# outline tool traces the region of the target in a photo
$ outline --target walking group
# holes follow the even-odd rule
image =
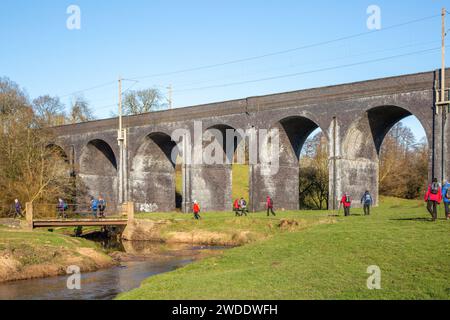
[[[351,215],[352,200],[349,194],[350,193],[345,192],[342,197],[340,202],[338,211],[339,211],[342,206],[344,210],[344,216],[348,217],[349,216]],[[365,217],[370,215],[371,208],[373,205],[373,200],[372,196],[368,190],[366,190],[363,195],[361,199],[361,203],[363,206],[364,213]]]
[[[438,217],[438,208],[443,201],[445,210],[445,218],[450,221],[450,184],[447,180],[442,186],[435,177],[427,187],[424,200],[428,211],[431,215],[433,221],[436,221]],[[90,207],[90,212],[95,219],[101,219],[105,218],[105,213],[107,205],[106,201],[101,195],[97,198],[91,196]],[[233,201],[233,211],[237,217],[247,216],[249,213],[247,201],[242,197]],[[361,197],[361,204],[363,205],[364,215],[369,216],[374,203],[372,195],[367,189]],[[339,212],[342,206],[344,212],[344,216],[350,216],[353,201],[349,193],[345,192],[342,197],[339,204]],[[60,198],[56,207],[58,218],[67,218],[68,205],[64,200]],[[274,202],[271,196],[267,196],[265,204],[267,212],[267,216],[276,216],[274,209]],[[19,200],[15,199],[13,207],[14,209],[14,219],[24,217],[22,206]],[[200,205],[198,201],[193,201],[192,211],[196,220],[200,220]]]
[[[107,205],[106,200],[101,196],[97,197],[99,198],[91,197],[89,208],[90,208],[90,212],[89,213],[96,219],[100,218],[101,219],[105,218],[105,212]],[[69,216],[67,215],[69,207],[69,206],[63,199],[59,198],[58,200],[58,204],[56,205],[57,215],[58,219],[65,219]],[[81,212],[79,212],[79,214],[84,214]]]
[[[92,214],[95,219],[99,218],[101,219],[105,218],[106,203],[105,199],[101,196],[99,196],[98,199],[91,197],[91,206]]]

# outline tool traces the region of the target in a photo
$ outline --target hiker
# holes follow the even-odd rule
[[[267,208],[267,216],[271,215],[268,213],[271,212],[273,216],[276,216],[276,214],[273,209],[274,205],[273,200],[270,196],[267,196],[266,206]]]
[[[15,199],[15,203],[14,205],[15,209],[14,218],[15,220],[17,216],[18,216],[23,218],[24,216],[22,212],[22,208],[21,204],[18,199]]]
[[[101,195],[98,200],[98,206],[99,214],[100,218],[105,218],[106,202],[106,201]]]
[[[242,214],[240,215],[244,215],[247,216],[248,214],[247,202],[246,201],[244,198],[241,198],[240,201],[240,206],[241,212]]]
[[[242,215],[241,213],[239,201],[240,200],[236,199],[233,204],[233,211],[235,212],[235,216],[237,217]]]
[[[442,194],[440,185],[438,182],[437,178],[434,178],[432,182],[428,187],[427,191],[425,195],[425,202],[427,202],[427,209],[431,215],[433,221],[437,221],[437,206],[441,204],[440,203],[442,200]]]
[[[350,216],[351,200],[351,199],[348,193],[344,193],[344,194],[341,200],[340,204],[342,204],[344,208],[344,213],[346,217],[349,216]]]
[[[364,215],[370,215],[370,209],[373,204],[373,200],[371,195],[369,191],[367,189],[361,199],[361,204],[363,204],[364,211]]]
[[[98,204],[98,200],[93,197],[91,197],[91,206],[92,214],[95,219],[97,219]]]
[[[65,203],[63,199],[59,198],[61,199],[58,199],[57,209],[58,213],[58,218],[66,218],[66,216],[65,212],[68,208],[67,204]]]
[[[193,208],[194,217],[196,220],[200,220],[201,218],[199,214],[200,212],[200,207],[197,201],[194,201]]]
[[[449,220],[450,220],[450,183],[447,181],[446,181],[442,189],[442,197],[444,202],[446,219]]]

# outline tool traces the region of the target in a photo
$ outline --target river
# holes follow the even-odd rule
[[[123,244],[122,250],[123,256],[119,266],[94,272],[81,274],[81,290],[71,290],[67,289],[68,276],[18,281],[0,284],[0,299],[5,300],[112,300],[119,294],[139,287],[141,282],[147,278],[159,274],[172,271],[201,258],[222,252],[226,247],[212,247],[181,245],[167,245],[156,243],[139,242],[139,243],[128,242]]]

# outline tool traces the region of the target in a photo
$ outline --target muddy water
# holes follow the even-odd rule
[[[5,300],[108,300],[113,299],[120,293],[128,291],[138,287],[143,280],[149,277],[174,270],[201,258],[219,253],[226,248],[222,247],[206,247],[181,245],[175,246],[169,246],[161,244],[138,242],[140,243],[125,242],[123,246],[123,252],[114,255],[121,261],[119,266],[108,269],[81,275],[81,290],[68,290],[67,285],[68,276],[64,276],[51,278],[26,280],[0,284],[0,299]]]

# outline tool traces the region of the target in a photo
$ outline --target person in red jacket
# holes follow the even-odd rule
[[[348,193],[344,193],[344,194],[342,198],[340,203],[343,205],[344,209],[344,213],[346,217],[349,216],[350,216],[351,200],[351,199]]]
[[[233,207],[233,211],[235,212],[235,216],[241,216],[241,212],[239,211],[241,211],[240,204],[238,199],[237,198],[234,202]]]
[[[437,178],[434,178],[432,182],[428,187],[424,200],[427,202],[427,209],[431,215],[434,222],[437,220],[437,206],[441,204],[442,198],[441,186],[438,182]]]
[[[194,217],[196,220],[200,220],[201,218],[199,214],[200,212],[200,207],[197,201],[194,201],[193,208]]]
[[[269,213],[271,212],[273,216],[276,216],[276,214],[273,209],[274,208],[274,204],[272,198],[269,196],[267,196],[266,206],[267,210],[267,216],[271,215]]]

